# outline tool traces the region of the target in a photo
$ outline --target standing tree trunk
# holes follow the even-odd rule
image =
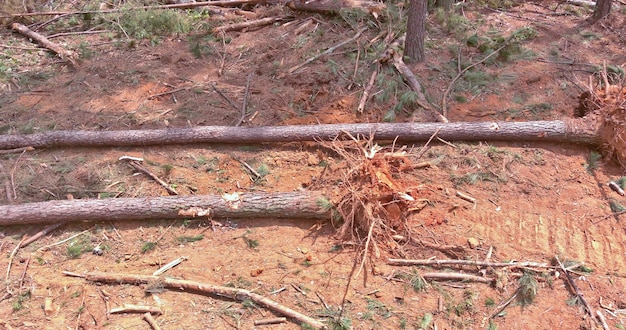
[[[424,42],[425,36],[425,24],[427,9],[427,0],[410,0],[408,14],[407,31],[405,45],[405,51],[404,55],[408,58],[407,61],[412,62],[421,62],[425,60]]]
[[[592,19],[592,22],[595,22],[607,16],[610,12],[611,8],[612,0],[597,0],[594,12]]]

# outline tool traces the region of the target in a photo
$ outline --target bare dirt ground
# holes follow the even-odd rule
[[[352,268],[362,257],[363,240],[340,241],[332,223],[297,219],[214,219],[224,226],[205,220],[76,222],[68,224],[17,252],[0,291],[0,329],[150,329],[140,314],[109,314],[110,309],[128,304],[159,306],[164,313],[155,317],[162,329],[293,329],[301,326],[292,320],[278,325],[255,326],[253,321],[279,315],[247,301],[170,290],[146,293],[146,285],[99,285],[63,275],[62,271],[149,274],[180,256],[188,258],[163,276],[249,289],[339,329],[600,329],[575,299],[563,272],[555,268],[486,269],[485,278],[498,278],[493,284],[431,280],[420,290],[418,274],[453,271],[481,276],[478,267],[408,267],[388,265],[387,258],[484,260],[492,247],[491,261],[579,262],[572,277],[592,309],[602,311],[611,330],[626,328],[626,251],[622,216],[624,199],[606,185],[624,175],[621,167],[597,158],[595,151],[583,146],[528,143],[467,143],[452,141],[422,149],[423,143],[407,144],[406,160],[431,166],[395,172],[394,179],[411,187],[426,203],[423,209],[403,215],[397,234],[411,236],[426,245],[379,239],[358,277]],[[217,90],[239,107],[250,76],[248,112],[242,126],[429,120],[429,114],[403,99],[408,89],[393,68],[384,64],[364,113],[355,111],[388,30],[402,27],[403,17],[393,10],[377,19],[352,11],[329,15],[293,11],[278,4],[243,8],[252,17],[288,16],[288,20],[255,30],[213,36],[208,28],[243,18],[241,13],[225,9],[226,15],[203,15],[200,9],[179,12],[193,18],[193,31],[128,39],[120,32],[58,36],[54,41],[81,54],[81,68],[76,70],[8,29],[2,30],[0,129],[3,135],[53,130],[106,130],[235,125],[242,116]],[[468,3],[458,3],[451,19],[434,10],[429,17],[425,62],[411,65],[433,104],[437,104],[459,68],[478,61],[514,31],[529,31],[513,50],[476,67],[459,80],[448,99],[450,121],[535,120],[572,118],[588,78],[604,64],[623,69],[626,62],[626,14],[623,2],[616,1],[610,18],[592,26],[578,27],[592,10],[554,2],[529,2],[496,9]],[[117,159],[124,154],[144,158],[146,166],[182,194],[220,194],[231,192],[321,190],[330,197],[338,197],[350,165],[328,145],[295,142],[282,144],[91,148],[48,148],[0,156],[7,192],[0,195],[3,204],[11,194],[16,204],[61,199],[133,197],[168,195],[161,186]],[[10,257],[20,240],[41,230],[45,225],[0,226],[0,270],[8,270]],[[53,22],[39,32],[46,35],[83,30],[101,21],[76,15]],[[499,305],[516,293],[524,272],[538,281],[533,302],[515,300],[493,319]],[[359,27],[369,27],[357,40],[289,75],[287,69],[355,34]],[[74,2],[35,10],[79,10]],[[254,181],[238,158],[256,169],[263,177]],[[455,195],[458,190],[477,199],[475,206]],[[101,20],[113,27],[119,17],[111,13]],[[33,17],[21,22],[32,24],[52,18]],[[102,248],[102,255],[91,253],[94,247]],[[346,151],[355,146],[345,141]],[[381,143],[389,152],[392,144]]]

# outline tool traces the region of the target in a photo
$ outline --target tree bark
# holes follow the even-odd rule
[[[283,142],[329,140],[335,139],[345,131],[353,135],[372,136],[379,141],[397,140],[405,142],[427,141],[436,131],[438,137],[452,141],[522,141],[559,142],[596,145],[600,142],[597,125],[584,118],[572,120],[556,121],[505,122],[466,122],[444,123],[373,123],[306,125],[252,127],[214,126],[204,126],[192,128],[180,128],[149,130],[107,131],[54,131],[32,134],[0,135],[0,149],[9,149],[21,147],[33,147],[37,148],[70,146],[75,147],[135,146],[203,143],[230,144],[250,144],[268,142]]]
[[[593,16],[591,21],[595,22],[609,15],[611,9],[612,1],[613,0],[597,0],[596,3]]]
[[[404,54],[408,59],[407,61],[421,62],[425,60],[424,42],[425,36],[425,23],[427,11],[427,0],[410,0],[408,12],[407,32],[406,37]]]
[[[318,205],[320,199],[324,198],[320,192],[290,192],[288,193],[259,193],[241,194],[237,200],[229,200],[223,196],[211,195],[179,196],[135,198],[121,198],[94,200],[83,199],[50,201],[17,205],[0,205],[0,225],[12,225],[74,221],[146,220],[155,219],[186,219],[198,217],[227,218],[242,218],[246,217],[267,218],[296,218],[329,219],[329,212]]]

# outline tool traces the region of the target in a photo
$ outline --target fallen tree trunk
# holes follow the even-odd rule
[[[480,122],[470,123],[466,122],[444,123],[383,123],[339,124],[252,127],[214,126],[204,126],[192,128],[178,128],[150,130],[104,131],[54,131],[32,134],[0,135],[0,149],[9,149],[23,147],[57,147],[68,146],[79,147],[134,146],[203,143],[238,144],[326,140],[332,140],[344,132],[356,135],[368,136],[373,135],[375,140],[397,140],[407,142],[427,141],[436,131],[439,138],[454,141],[521,141],[560,142],[580,144],[596,145],[601,142],[598,136],[598,127],[594,122],[583,119],[556,121],[505,122]]]
[[[123,198],[92,200],[84,199],[62,200],[23,204],[19,205],[0,205],[0,225],[9,225],[74,221],[144,220],[149,219],[186,219],[198,217],[225,218],[241,218],[245,217],[268,218],[296,218],[329,219],[329,212],[318,205],[320,199],[324,198],[322,194],[317,192],[290,192],[288,193],[250,193],[242,194],[178,196],[134,198]]]

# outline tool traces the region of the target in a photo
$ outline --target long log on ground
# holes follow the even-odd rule
[[[78,274],[64,271],[64,275],[80,277],[92,282],[122,284],[131,284],[136,285],[150,283],[157,283],[162,284],[165,288],[176,289],[182,291],[210,294],[228,297],[239,301],[250,300],[273,311],[292,318],[298,321],[306,324],[315,329],[327,329],[326,325],[317,320],[303,314],[259,294],[243,289],[227,287],[187,280],[182,280],[153,276],[129,274],[112,274],[95,272],[84,274]]]
[[[243,218],[247,217],[266,218],[294,218],[329,219],[329,212],[318,205],[323,195],[317,192],[289,192],[287,193],[253,193],[222,195],[165,196],[161,197],[129,198],[116,198],[95,200],[85,199],[63,200],[0,206],[0,225],[11,225],[41,223],[52,223],[70,221],[146,220],[153,219],[186,219],[199,217],[226,218]]]
[[[375,140],[381,141],[397,139],[404,142],[427,141],[436,131],[438,137],[450,141],[518,141],[559,142],[579,144],[596,145],[600,143],[597,125],[583,119],[559,121],[492,122],[418,123],[374,123],[249,127],[217,126],[204,126],[192,128],[177,128],[149,130],[103,131],[54,131],[32,134],[0,135],[0,149],[9,149],[23,147],[57,147],[68,146],[79,147],[136,146],[203,143],[234,144],[250,144],[268,142],[279,142],[331,140],[346,131],[353,136],[361,135],[368,137],[373,134]]]

